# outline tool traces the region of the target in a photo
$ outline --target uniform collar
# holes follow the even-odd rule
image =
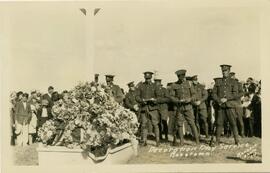
[[[149,84],[148,82],[144,81],[144,84],[149,85],[153,84],[150,80]]]
[[[106,85],[109,87],[113,87],[114,86],[113,82],[111,85]]]
[[[182,84],[185,80],[179,80],[175,83],[179,84]]]

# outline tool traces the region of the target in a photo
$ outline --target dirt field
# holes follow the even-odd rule
[[[234,143],[232,138],[221,138],[224,144],[213,148],[207,147],[210,145],[206,145],[207,141],[202,141],[202,145],[196,147],[192,141],[186,140],[184,147],[171,147],[170,142],[161,144],[160,147],[156,148],[153,141],[148,141],[149,145],[145,147],[138,147],[138,156],[135,156],[128,161],[128,164],[153,164],[157,163],[162,164],[169,164],[184,163],[182,164],[191,163],[256,163],[261,162],[261,160],[255,159],[241,159],[237,158],[237,154],[248,149],[252,146],[259,153],[261,153],[261,138],[245,138],[241,139],[241,145],[235,148],[234,145],[229,145]],[[36,149],[38,145],[36,144],[23,148],[21,147],[14,147],[15,165],[38,165],[38,155]]]

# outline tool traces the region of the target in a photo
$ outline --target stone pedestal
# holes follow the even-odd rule
[[[132,156],[137,155],[137,143],[132,142],[134,143],[128,143],[113,149],[108,149],[108,150],[106,155],[102,157],[96,157],[93,155],[83,151],[82,149],[69,149],[65,147],[61,146],[45,146],[41,144],[39,146],[37,149],[38,153],[39,164],[40,166],[59,165],[81,165],[102,164],[123,164],[127,162]]]

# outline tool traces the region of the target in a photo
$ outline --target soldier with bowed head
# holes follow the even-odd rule
[[[177,127],[180,138],[180,145],[184,145],[183,130],[183,126],[184,120],[186,120],[191,128],[193,135],[194,139],[195,137],[196,144],[199,144],[199,137],[196,125],[195,124],[195,119],[193,111],[192,102],[195,101],[195,91],[193,87],[190,83],[186,81],[185,74],[186,76],[186,70],[182,69],[175,72],[178,78],[178,81],[173,84],[171,88],[172,92],[171,95],[171,99],[177,107],[176,116]],[[174,138],[174,142],[176,141]],[[177,136],[173,137],[176,138],[176,137]]]
[[[108,92],[114,97],[115,101],[122,105],[123,103],[124,98],[124,94],[119,86],[113,83],[114,77],[114,75],[108,75],[110,74],[106,75],[105,76],[108,89]]]
[[[141,129],[142,131],[142,145],[145,146],[147,145],[147,141],[148,129],[149,129],[148,124],[149,123],[153,126],[156,140],[156,146],[159,146],[160,138],[159,126],[158,125],[160,121],[159,118],[158,110],[157,97],[157,91],[158,93],[157,87],[152,81],[152,77],[153,73],[148,71],[143,73],[145,74],[144,75],[145,81],[138,84],[137,87],[136,101],[140,104]]]

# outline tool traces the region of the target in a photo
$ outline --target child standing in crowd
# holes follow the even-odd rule
[[[31,105],[31,109],[32,113],[31,116],[31,120],[29,124],[29,144],[31,145],[34,141],[36,139],[34,139],[36,135],[37,121],[37,115],[36,117],[37,112],[36,105],[38,104],[36,98],[32,98],[31,103],[32,101]]]
[[[42,126],[46,121],[52,118],[51,109],[50,109],[48,100],[44,99],[42,101],[41,109],[40,107],[37,111],[37,122],[38,122],[37,124],[38,128]]]
[[[245,94],[245,95],[242,100],[243,104],[242,103],[244,114],[244,118],[243,116],[245,131],[244,129],[245,133],[245,136],[249,137],[253,137],[254,135],[254,131],[253,127],[254,121],[253,117],[251,117],[251,110],[247,108],[249,107],[247,106],[249,106],[251,102],[251,98],[250,98],[249,94]]]
[[[28,131],[29,123],[31,119],[31,108],[29,103],[27,102],[28,98],[28,94],[26,93],[25,92],[22,96],[22,100],[18,102],[17,103],[15,109],[15,132],[18,136],[17,137],[17,145],[22,146],[26,146],[28,141]]]

